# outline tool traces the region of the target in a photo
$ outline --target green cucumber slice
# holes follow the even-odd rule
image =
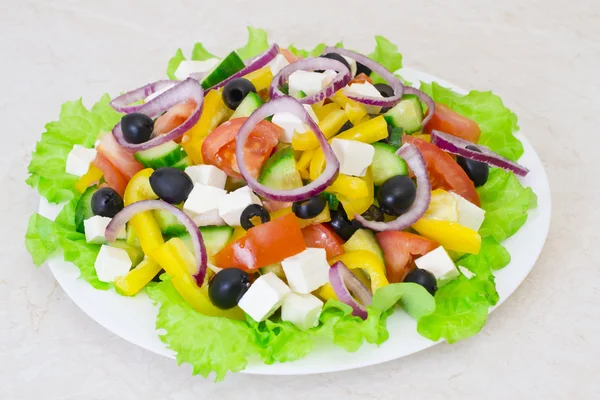
[[[260,273],[261,275],[265,275],[271,272],[273,273],[279,278],[285,282],[287,282],[287,281],[284,270],[283,269],[281,263],[276,263],[260,268]]]
[[[402,100],[395,106],[384,114],[385,119],[393,128],[403,128],[404,132],[408,134],[416,132],[422,129],[422,123],[424,116],[423,109],[419,99],[416,95],[405,95]]]
[[[205,226],[199,228],[203,239],[208,256],[212,257],[227,245],[233,234],[233,228],[229,226]],[[189,233],[176,236],[183,241],[189,249],[193,252],[193,244]]]
[[[153,210],[154,217],[160,228],[162,233],[167,236],[177,236],[186,233],[187,231],[184,225],[179,222],[178,220],[171,212],[163,210]]]
[[[404,134],[404,132],[403,128],[392,128],[392,130],[388,139],[389,145],[393,146],[396,150],[400,148],[402,145],[402,137]]]
[[[183,148],[173,141],[171,141],[161,145],[145,150],[137,152],[134,156],[136,160],[146,167],[155,169],[162,167],[170,167],[182,160],[187,156]]]
[[[137,266],[144,258],[144,254],[143,250],[139,247],[130,245],[124,240],[117,240],[109,244],[109,246],[124,249],[128,254],[132,262],[132,267]]]
[[[263,168],[260,176],[258,180],[261,183],[271,188],[285,190],[298,188],[303,186],[302,180],[299,173],[296,168],[296,163],[293,152],[292,147],[286,147],[279,150],[268,159]]]
[[[139,247],[141,247],[141,245],[138,237],[134,229],[132,224],[127,224],[126,233],[126,241],[129,245]]]
[[[385,261],[383,252],[377,241],[373,232],[367,229],[360,229],[355,232],[345,244],[343,244],[343,247],[346,252],[362,250],[370,251],[377,255],[385,266]]]
[[[74,219],[76,230],[77,232],[84,233],[84,220],[85,220],[94,216],[91,206],[91,200],[94,193],[99,189],[98,186],[94,185],[87,188],[81,196],[76,206]]]
[[[233,51],[223,59],[204,79],[201,84],[204,89],[207,89],[219,83],[245,68],[245,65],[243,61],[235,51]]]
[[[382,185],[386,180],[394,176],[401,175],[408,175],[408,170],[406,162],[400,157],[396,155],[396,148],[385,143],[377,142],[372,144],[375,149],[375,151],[371,168],[374,184],[378,186]]]
[[[230,119],[245,117],[249,116],[264,103],[262,99],[254,92],[250,92],[243,100],[239,105],[233,114]]]
[[[188,156],[184,158],[172,165],[172,167],[182,170],[185,170],[187,167],[195,165],[194,164],[192,159],[190,159],[192,158]]]

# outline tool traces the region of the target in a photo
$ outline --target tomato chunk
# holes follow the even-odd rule
[[[109,160],[100,153],[98,153],[92,164],[102,171],[104,179],[107,185],[116,191],[119,195],[123,196],[128,182],[128,179],[121,174],[118,169],[115,168]]]
[[[436,242],[418,235],[401,231],[384,231],[376,234],[376,238],[379,244],[383,249],[386,266],[386,271],[387,277],[390,283],[395,283],[402,282],[406,276],[414,267],[414,260],[415,256],[422,256],[439,247]]]
[[[343,241],[332,229],[328,224],[315,224],[302,228],[302,233],[307,246],[310,247],[322,248],[326,250],[326,255],[328,259],[344,253],[343,245]]]
[[[136,173],[144,169],[143,165],[138,162],[134,157],[133,152],[119,145],[112,134],[109,133],[103,136],[97,148],[98,154],[100,154],[110,161],[111,164],[128,180],[132,178]],[[100,169],[103,169],[99,166]]]
[[[474,143],[478,143],[481,132],[479,127],[476,122],[457,113],[444,104],[436,103],[435,106],[435,111],[431,119],[425,127],[425,133],[431,133],[432,130],[438,130],[464,139]]]

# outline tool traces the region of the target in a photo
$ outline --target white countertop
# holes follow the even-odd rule
[[[425,399],[531,399],[596,398],[600,389],[600,341],[596,340],[600,327],[600,262],[598,257],[600,184],[598,163],[600,100],[600,9],[597,0],[501,1],[295,1],[129,1],[23,0],[0,4],[0,66],[3,94],[0,98],[3,144],[0,148],[1,195],[0,266],[0,399],[263,399],[267,398],[348,399],[420,398]],[[194,41],[202,41],[209,50],[230,49],[246,41],[246,24],[265,28],[281,44],[292,42],[303,47],[340,38],[352,49],[371,50],[374,34],[383,34],[401,46],[405,65],[424,70],[466,88],[494,89],[519,116],[520,125],[547,167],[553,194],[553,218],[547,245],[532,273],[511,298],[492,315],[480,335],[453,345],[444,344],[399,360],[359,370],[311,376],[283,377],[232,375],[219,385],[191,375],[191,369],[137,347],[111,334],[86,316],[60,289],[47,268],[35,269],[23,243],[27,219],[37,208],[38,194],[24,184],[30,153],[46,122],[57,118],[61,103],[84,95],[88,104],[105,92],[117,93],[163,76],[167,61],[179,46],[189,51]]]

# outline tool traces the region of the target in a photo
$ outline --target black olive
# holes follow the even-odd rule
[[[215,274],[209,284],[208,292],[211,302],[217,307],[224,310],[233,308],[237,305],[239,301],[247,291],[250,286],[250,281],[248,273],[238,268],[225,268]]]
[[[153,119],[144,114],[136,112],[124,115],[121,119],[121,129],[125,138],[129,143],[138,144],[146,142],[151,138],[154,127],[154,123]]]
[[[326,202],[322,196],[318,195],[301,202],[294,202],[292,206],[292,210],[297,217],[303,219],[310,219],[315,217],[321,213],[326,206]]]
[[[408,176],[402,175],[398,175],[390,178],[382,184],[378,192],[378,197],[379,205],[383,212],[389,215],[397,216],[406,212],[412,205],[416,197],[416,185]]]
[[[224,102],[230,109],[235,110],[249,93],[252,92],[257,93],[255,86],[248,80],[244,78],[237,78],[233,79],[226,84],[223,89],[222,96]]]
[[[437,285],[437,281],[435,277],[432,273],[428,271],[423,269],[415,268],[405,277],[404,282],[410,282],[418,284],[424,287],[431,295],[435,295],[438,289]]]
[[[124,208],[123,198],[113,189],[108,187],[105,187],[98,190],[92,195],[91,204],[92,212],[96,215],[112,218],[120,211]]]
[[[350,70],[350,66],[348,62],[344,57],[339,54],[335,53],[329,53],[325,54],[320,56],[320,57],[332,59],[339,61],[343,64]],[[324,70],[317,70],[314,72],[324,72]]]
[[[391,97],[394,95],[394,91],[392,87],[386,84],[382,83],[379,83],[374,85],[374,86],[380,93],[383,97]]]
[[[255,217],[260,217],[262,224],[266,223],[270,221],[270,216],[266,209],[262,206],[257,204],[251,204],[244,209],[241,215],[240,219],[240,223],[243,229],[248,230],[254,226],[251,219]]]
[[[357,67],[356,76],[362,73],[363,73],[369,77],[372,72],[372,70],[370,68],[359,62],[357,62]]]
[[[186,200],[193,188],[193,183],[190,177],[184,172],[176,168],[170,167],[162,167],[155,170],[150,177],[149,181],[152,189],[159,198],[171,204],[178,204]]]
[[[489,173],[489,166],[485,163],[458,156],[456,160],[457,162],[462,168],[473,182],[476,187],[479,187],[483,185],[487,182]],[[473,151],[478,152],[482,152],[475,146],[467,146],[466,148]]]
[[[365,212],[361,214],[364,218],[370,221],[374,221],[383,222],[385,216],[383,212],[380,208],[373,204]],[[351,222],[352,226],[358,229],[362,229],[365,227],[355,219]]]
[[[348,121],[344,123],[338,132],[339,133],[343,132],[350,129],[354,127],[354,125],[349,121]]]
[[[347,215],[341,204],[339,204],[337,210],[331,211],[331,219],[329,223],[335,232],[344,240],[349,240],[352,235],[356,232],[358,228],[352,225],[352,224],[348,219]]]

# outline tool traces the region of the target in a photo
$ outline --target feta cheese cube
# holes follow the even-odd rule
[[[272,122],[284,129],[279,140],[285,143],[291,143],[295,132],[303,133],[309,130],[309,129],[298,117],[291,113],[287,112],[273,114]],[[304,107],[315,123],[319,122],[318,118],[310,105],[304,105]]]
[[[327,283],[329,279],[329,265],[327,261],[325,249],[320,248],[307,248],[302,252],[291,257],[286,258],[281,263],[290,287],[294,292],[305,294],[310,293]]]
[[[384,98],[374,85],[368,82],[363,83],[354,83],[350,85],[343,89],[343,90],[346,95],[351,94],[362,96],[369,96],[371,97]],[[381,107],[375,106],[369,106],[365,105],[368,114],[377,114],[381,111]]]
[[[290,293],[285,298],[282,305],[281,319],[292,323],[301,330],[307,330],[317,325],[321,311],[324,303],[312,294],[306,294]]]
[[[307,95],[313,94],[323,89],[327,76],[322,73],[299,70],[294,72],[290,75],[288,80],[289,90],[289,94],[292,96],[297,97],[302,90]]]
[[[105,234],[106,228],[112,219],[107,217],[97,215],[84,220],[84,230],[87,243],[101,244],[106,242]],[[120,239],[126,239],[126,230],[124,226],[119,232],[117,238]]]
[[[227,176],[225,172],[216,167],[212,165],[193,165],[195,166],[190,166],[185,169],[185,173],[191,178],[194,184],[201,184],[216,187],[222,189],[224,189],[226,182]]]
[[[201,214],[197,214],[190,212],[186,212],[198,227],[207,226],[221,226],[226,225],[225,221],[221,218],[218,212],[218,208]]]
[[[203,61],[185,60],[181,61],[181,62],[174,74],[178,80],[184,80],[194,73],[205,73],[209,71],[215,67],[220,61],[219,59],[213,58]]]
[[[212,186],[196,183],[193,188],[184,204],[183,208],[186,213],[190,213],[194,215],[199,215],[211,212],[211,211],[218,210],[219,204],[223,199],[227,193],[225,190]]]
[[[105,245],[102,245],[94,264],[95,269],[99,280],[105,282],[112,282],[118,277],[127,274],[131,268],[132,264],[131,260],[127,252],[123,249],[118,248]]]
[[[323,79],[323,87],[324,87],[330,84],[338,74],[336,71],[332,70],[325,70],[323,73],[324,78]]]
[[[343,56],[342,56],[348,63],[350,65],[350,69],[352,76],[355,76],[357,72],[357,62],[353,59],[349,57]]]
[[[273,76],[274,76],[279,73],[282,69],[288,65],[289,65],[289,63],[283,54],[278,54],[268,65],[270,69]]]
[[[269,273],[259,277],[254,282],[240,300],[238,306],[253,319],[258,322],[265,320],[275,312],[281,305],[285,298],[290,292],[290,288],[280,279],[273,273]]]
[[[457,201],[457,206],[459,217],[458,223],[471,229],[478,232],[485,218],[485,211],[462,197],[456,193],[450,192],[450,193]]]
[[[353,140],[337,139],[332,139],[331,146],[336,156],[340,163],[340,173],[348,175],[361,177],[365,175],[368,167],[372,164],[375,151],[374,147],[371,145]]]
[[[241,187],[233,192],[229,193],[220,200],[218,207],[220,217],[230,226],[240,226],[240,218],[242,213],[247,206],[254,204],[262,205],[260,200],[248,186]]]
[[[97,151],[93,148],[86,148],[82,146],[78,145],[74,145],[72,150],[68,154],[66,163],[66,167],[65,171],[69,174],[74,175],[80,177],[86,174],[92,161],[96,158]]]
[[[440,246],[438,248],[415,260],[415,263],[417,267],[428,271],[435,275],[436,279],[444,281],[453,279],[459,276],[459,272],[454,263],[444,248]]]

